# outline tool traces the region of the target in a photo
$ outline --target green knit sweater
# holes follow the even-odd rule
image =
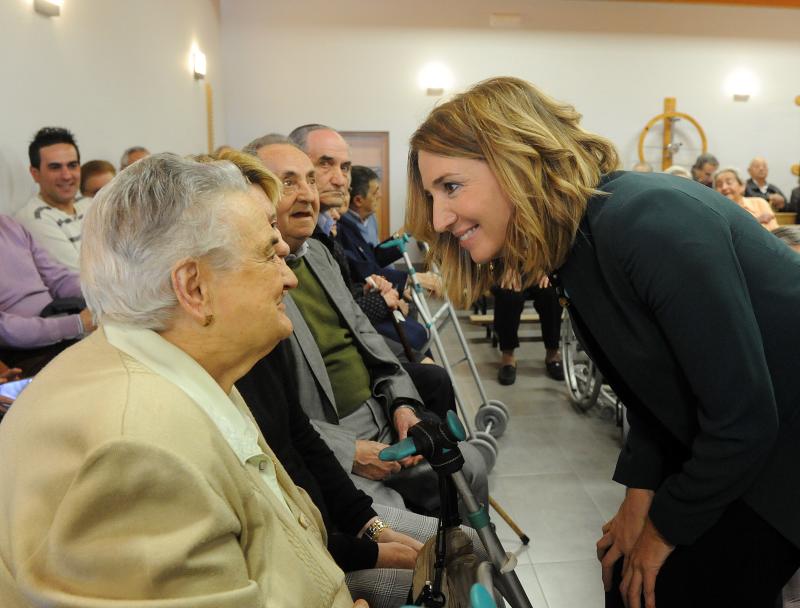
[[[350,414],[371,395],[371,385],[370,376],[346,323],[342,319],[321,285],[302,258],[291,265],[298,280],[298,286],[291,294],[314,338],[322,355],[335,397],[335,406],[341,419]]]

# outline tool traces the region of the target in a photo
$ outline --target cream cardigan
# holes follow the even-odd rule
[[[102,329],[60,355],[40,373],[12,407],[0,427],[0,607],[36,606],[83,608],[130,606],[148,608],[353,607],[342,575],[325,548],[325,534],[320,515],[305,493],[295,486],[259,433],[259,445],[275,465],[278,481],[289,505],[290,514],[256,472],[242,463],[206,414],[183,391],[109,344]],[[246,405],[235,390],[232,397],[237,407],[249,416]]]

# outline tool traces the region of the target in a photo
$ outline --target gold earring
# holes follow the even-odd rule
[[[206,315],[204,320],[203,327],[207,327],[211,325],[213,323],[214,319],[214,315],[213,314],[210,314]]]

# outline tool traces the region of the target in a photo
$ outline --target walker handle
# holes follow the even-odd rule
[[[378,247],[385,249],[396,247],[402,252],[400,253],[405,253],[406,249],[406,244],[411,239],[407,233],[404,233],[397,238],[391,239],[379,244]]]
[[[380,451],[379,458],[382,461],[398,461],[410,456],[416,455],[417,451],[416,445],[412,437],[406,437],[405,439]]]
[[[379,459],[383,461],[398,461],[417,454],[417,447],[413,438],[409,436],[403,440],[393,445],[383,449],[379,454]],[[451,409],[447,414],[444,430],[450,437],[453,441],[462,441],[466,440],[466,433],[464,427],[454,412]]]

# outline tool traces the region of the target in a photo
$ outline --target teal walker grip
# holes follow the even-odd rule
[[[454,411],[450,410],[447,414],[446,419],[447,425],[454,439],[458,441],[466,441],[466,434],[465,429]]]
[[[406,249],[406,244],[410,239],[409,235],[406,232],[399,237],[394,239],[391,239],[379,244],[379,248],[383,248],[386,249],[396,247],[404,254]]]
[[[382,461],[398,461],[410,456],[416,455],[417,451],[416,446],[412,437],[408,437],[398,443],[383,449],[379,454],[379,459]]]

